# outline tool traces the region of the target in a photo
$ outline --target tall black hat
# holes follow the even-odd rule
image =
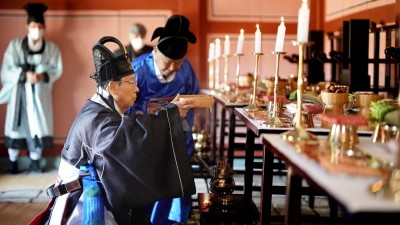
[[[24,5],[23,9],[24,8],[28,14],[27,24],[28,22],[28,24],[33,21],[34,22],[40,23],[44,24],[44,13],[47,9],[47,7],[45,4],[41,3],[29,3],[25,5]]]
[[[187,18],[181,15],[172,15],[167,21],[164,27],[159,27],[154,30],[151,40],[153,40],[158,37],[160,37],[158,42],[157,47],[163,54],[169,58],[174,59],[179,59],[183,58],[186,54],[188,45],[188,41],[193,44],[196,43],[196,37],[189,29],[190,22]]]
[[[105,36],[100,39],[92,48],[95,68],[96,68],[96,72],[91,76],[98,84],[102,84],[108,81],[117,81],[122,79],[120,78],[130,75],[134,73],[129,57],[127,55],[126,50],[123,44],[119,40],[114,37],[110,36]],[[122,55],[115,56],[114,53],[103,45],[108,42],[116,43],[120,49],[118,52],[122,52]]]

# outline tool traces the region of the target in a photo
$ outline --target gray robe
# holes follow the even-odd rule
[[[27,48],[26,37],[21,37],[15,39],[10,42],[4,55],[1,71],[1,76],[2,88],[0,91],[0,104],[8,103],[5,125],[6,147],[18,149],[27,147],[25,141],[27,133],[23,123],[17,124],[19,114],[17,106],[20,104],[19,94],[23,94],[26,108],[29,125],[29,133],[32,138],[36,137],[41,140],[42,148],[50,147],[52,143],[53,127],[52,89],[54,82],[60,78],[62,73],[62,61],[60,51],[55,43],[48,40],[44,40],[44,51],[36,54],[29,54],[23,50]],[[33,85],[29,83],[25,82],[24,78],[27,67],[40,74],[47,74],[45,79]],[[25,47],[23,44],[25,39]]]

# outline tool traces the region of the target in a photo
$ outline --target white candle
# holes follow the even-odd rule
[[[261,33],[259,27],[259,26],[257,23],[256,28],[257,28],[255,34],[255,53],[261,53]]]
[[[210,43],[209,49],[209,53],[208,60],[211,61],[214,59],[215,51],[214,43]]]
[[[277,35],[276,39],[275,52],[283,52],[283,48],[284,44],[285,34],[286,28],[284,23],[284,19],[285,18],[281,17],[281,22],[279,26],[278,27]]]
[[[218,37],[215,41],[215,56],[216,58],[220,58],[221,56],[221,47],[220,40]]]
[[[230,55],[230,40],[229,35],[225,35],[224,48],[224,55],[226,55],[226,56]]]
[[[240,33],[238,37],[237,48],[236,53],[238,54],[242,54],[243,52],[244,36],[244,30],[242,29],[241,28]]]
[[[297,36],[297,42],[299,43],[303,43],[308,42],[309,25],[309,21],[310,11],[308,7],[307,0],[302,0],[302,4],[299,10],[298,17]]]

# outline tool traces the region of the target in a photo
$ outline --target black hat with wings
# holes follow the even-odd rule
[[[124,46],[119,40],[114,37],[110,36],[103,37],[92,47],[94,63],[96,70],[96,72],[91,76],[99,85],[108,81],[117,81],[126,76],[134,73],[130,60],[126,53],[126,50]],[[117,44],[123,54],[117,56],[103,44],[110,42]]]
[[[47,7],[45,4],[41,3],[29,3],[25,5],[24,5],[23,9],[24,8],[28,14],[28,18],[27,22],[28,24],[33,21],[34,22],[40,23],[44,24],[44,13],[47,9]]]
[[[157,47],[163,54],[169,58],[174,59],[174,60],[183,58],[187,52],[188,42],[193,44],[196,43],[196,36],[189,29],[190,22],[185,16],[179,15],[172,15],[167,21],[164,27],[159,27],[154,30],[151,40],[153,40],[159,36],[159,40],[157,46]]]

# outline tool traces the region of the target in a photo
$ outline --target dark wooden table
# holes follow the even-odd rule
[[[220,130],[219,139],[220,137],[219,144],[219,159],[223,159],[224,154],[225,142],[225,138],[226,120],[227,112],[229,113],[228,134],[228,140],[227,161],[233,168],[233,163],[235,143],[235,137],[236,117],[234,111],[235,108],[242,108],[248,105],[248,102],[242,103],[230,102],[221,94],[217,92],[214,96],[214,121],[216,121],[216,114],[219,106],[221,106],[221,110],[219,124]],[[216,134],[216,129],[217,125],[214,123],[213,129],[213,134]],[[216,140],[216,135],[212,137]]]
[[[251,198],[246,198],[242,195],[235,194],[231,195],[232,201],[230,205],[226,206],[222,206],[217,204],[215,200],[212,200],[215,195],[207,193],[198,193],[198,203],[200,214],[200,225],[213,224],[258,224],[259,215],[259,211],[254,203]]]

